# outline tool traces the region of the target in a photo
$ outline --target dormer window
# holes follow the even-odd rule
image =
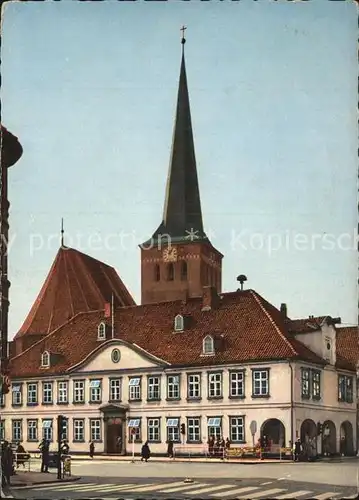
[[[184,320],[183,316],[179,315],[178,314],[175,318],[174,325],[174,329],[176,332],[185,330],[184,329]]]
[[[212,336],[208,335],[204,338],[203,343],[203,354],[214,354],[214,340]]]
[[[106,326],[103,322],[99,324],[98,329],[98,340],[105,340],[106,338]]]
[[[42,353],[41,358],[41,367],[46,368],[50,366],[50,355],[48,351],[46,351]]]

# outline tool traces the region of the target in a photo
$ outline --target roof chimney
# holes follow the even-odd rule
[[[281,303],[280,310],[280,311],[282,315],[282,316],[286,318],[287,316],[287,307],[286,303]]]
[[[202,305],[202,311],[208,311],[214,308],[218,308],[219,298],[216,288],[213,286],[205,286],[204,288],[203,286]]]

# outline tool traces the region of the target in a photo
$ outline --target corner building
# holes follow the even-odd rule
[[[152,453],[165,454],[167,438],[174,440],[176,450],[191,447],[203,453],[210,435],[228,437],[233,446],[251,446],[262,434],[271,438],[273,454],[297,438],[314,443],[316,452],[352,454],[356,451],[356,361],[358,357],[357,328],[340,328],[340,319],[328,316],[291,319],[284,303],[279,309],[252,290],[221,293],[222,255],[210,242],[204,230],[201,207],[184,55],[182,51],[177,105],[163,219],[151,238],[141,246],[141,270],[142,304],[137,306],[115,269],[74,249],[60,248],[47,278],[24,324],[10,345],[12,390],[1,401],[0,438],[22,442],[27,450],[35,451],[41,437],[49,438],[55,448],[57,414],[68,416],[67,436],[72,454],[88,452],[90,441],[95,441],[96,453],[126,454],[132,451],[130,428],[135,428],[135,453],[139,452],[143,442],[149,441]],[[318,422],[323,425],[323,433],[318,435]],[[252,422],[256,422],[256,432],[252,435]],[[114,309],[108,308],[114,296]],[[186,434],[180,435],[184,423]]]

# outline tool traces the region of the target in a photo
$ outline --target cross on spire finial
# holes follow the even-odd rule
[[[182,38],[181,42],[183,46],[184,45],[186,41],[185,36],[184,38],[185,31],[187,28],[187,27],[183,25],[180,30],[181,32],[182,30]]]
[[[61,247],[64,247],[64,220],[62,217],[61,222]]]

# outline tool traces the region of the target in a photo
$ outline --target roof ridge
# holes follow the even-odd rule
[[[67,320],[59,326],[54,330],[47,334],[41,339],[36,342],[20,353],[10,359],[11,363],[14,359],[18,358],[32,349],[50,337],[57,333],[61,329],[70,323],[75,319],[82,315],[92,314],[96,313],[103,312],[102,308],[97,310],[80,312],[79,312],[74,315],[74,316]]]
[[[251,289],[250,292],[251,294],[254,298],[275,328],[277,332],[287,344],[296,356],[298,353],[295,349],[292,344],[289,340],[283,333],[280,329],[275,321],[267,310],[264,306],[261,299],[263,298],[258,294],[258,293]],[[272,305],[272,307],[276,307],[274,306]],[[278,313],[280,314],[279,310]]]

